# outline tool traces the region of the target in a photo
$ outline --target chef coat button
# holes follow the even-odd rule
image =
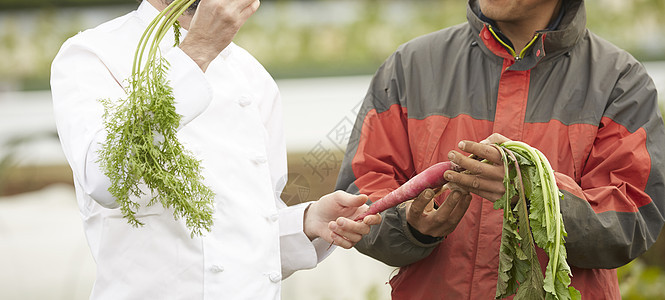
[[[252,159],[254,163],[258,164],[262,164],[267,162],[267,161],[266,157],[262,156],[256,156],[256,157]]]
[[[212,265],[210,269],[213,273],[220,273],[224,271],[224,268],[222,266],[218,265]]]
[[[280,216],[276,213],[271,215],[267,218],[272,222],[274,222],[278,221],[279,217]]]
[[[251,104],[252,103],[251,99],[247,96],[246,95],[242,95],[238,100],[238,104],[242,107],[245,107]]]
[[[281,274],[277,273],[271,273],[269,274],[269,278],[273,283],[277,283],[280,282],[282,278]]]

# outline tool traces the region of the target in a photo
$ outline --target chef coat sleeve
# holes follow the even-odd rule
[[[73,171],[75,181],[82,187],[83,191],[101,205],[107,208],[115,208],[119,206],[108,191],[110,181],[100,168],[98,152],[106,136],[103,123],[104,108],[99,100],[104,99],[115,101],[126,98],[126,75],[119,70],[128,70],[132,61],[122,58],[122,49],[109,49],[108,45],[101,46],[82,33],[65,42],[52,63],[51,76],[52,98],[57,129],[65,155]],[[170,64],[168,76],[176,99],[176,112],[182,115],[181,127],[188,123],[206,109],[212,98],[211,88],[198,65],[177,47],[165,53],[165,57]],[[126,44],[117,44],[116,47],[131,47]]]
[[[298,270],[309,269],[313,268],[330,254],[336,246],[330,247],[330,244],[321,238],[317,238],[312,241],[306,236],[303,230],[303,219],[305,210],[310,203],[304,203],[280,209],[279,213],[280,217],[280,244],[282,268],[282,277],[286,278]]]

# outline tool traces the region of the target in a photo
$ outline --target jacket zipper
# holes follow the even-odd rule
[[[498,42],[504,46],[514,58],[516,62],[520,60],[524,57],[526,50],[530,48],[535,42],[537,40],[541,33],[536,33],[530,42],[523,48],[521,52],[517,55],[514,49],[506,43],[496,34],[491,25],[487,27],[489,30]]]

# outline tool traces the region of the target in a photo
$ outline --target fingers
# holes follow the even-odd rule
[[[494,192],[503,192],[505,188],[502,179],[504,177],[491,176],[487,176],[487,177],[482,174],[475,174],[461,173],[453,171],[445,171],[444,176],[448,181],[459,185],[465,189],[469,191],[478,190],[482,190]]]
[[[187,54],[205,71],[212,60],[225,48],[229,45],[239,30],[247,20],[258,8],[260,4],[260,0],[205,0],[200,3],[187,28],[189,32],[180,45],[180,48]]]
[[[508,138],[498,133],[494,133],[484,140],[479,143],[483,144],[501,144],[510,141]]]
[[[501,178],[491,179],[485,178],[480,175],[460,173],[452,171],[447,171],[443,174],[448,181],[459,185],[468,191],[493,202],[501,198],[505,192],[505,187]]]
[[[458,189],[450,192],[446,199],[439,208],[432,211],[423,213],[413,217],[409,218],[410,211],[413,206],[407,208],[407,222],[421,233],[436,237],[442,237],[451,233],[457,226],[463,217],[469,206],[472,198],[468,192]]]
[[[469,207],[472,197],[469,193],[464,193],[458,190],[453,190],[438,210],[434,213],[434,217],[440,222],[445,222],[452,225],[451,232],[460,221]]]
[[[203,5],[211,6],[220,8],[229,9],[232,11],[239,11],[243,9],[243,8],[247,8],[253,5],[255,5],[254,2],[260,2],[257,0],[201,0],[199,7]]]
[[[494,146],[490,145],[466,141],[459,142],[460,149],[486,159],[491,163],[479,161],[462,154],[456,151],[449,151],[448,158],[454,163],[467,170],[465,172],[445,171],[444,178],[448,181],[459,185],[464,189],[478,195],[493,202],[501,198],[505,190],[503,179],[505,172],[500,152]]]
[[[329,223],[328,226],[331,232],[331,239],[334,244],[347,249],[351,247],[361,240],[362,236],[370,232],[370,226],[364,222],[355,222],[349,219],[340,217],[335,221]],[[376,218],[381,219],[376,214],[373,219],[372,216],[365,217],[365,221],[369,218],[369,222],[377,222]]]
[[[478,143],[470,141],[461,141],[458,145],[459,149],[466,152],[470,153],[482,158],[486,159],[491,162],[497,164],[502,164],[502,157],[500,152],[491,144],[486,144]]]
[[[382,219],[379,213],[374,215],[369,215],[364,218],[362,222],[370,226],[380,224]]]
[[[247,19],[257,11],[260,5],[260,1],[258,0],[254,0],[247,6],[240,11],[240,14],[243,19]]]
[[[424,212],[427,206],[431,201],[435,195],[434,191],[431,189],[426,189],[418,195],[418,196],[411,204],[408,210],[407,215],[407,219],[411,219],[414,220],[419,218]]]
[[[378,224],[381,222],[381,217],[378,213],[374,215],[369,215],[364,218],[362,222],[355,222],[349,219],[340,217],[335,221],[329,222],[328,227],[331,232],[330,237],[332,243],[346,249],[348,249],[352,247],[362,239],[362,236],[368,234],[370,231],[370,226]]]
[[[468,171],[468,173],[481,176],[481,177],[491,179],[502,179],[505,173],[503,167],[503,165],[500,153],[492,146],[485,146],[494,150],[499,157],[497,162],[493,162],[493,164],[486,163],[466,156],[454,150],[449,152],[448,157],[450,161],[458,165]],[[451,181],[449,178],[445,177],[447,181]],[[477,145],[481,144],[475,143]]]
[[[334,232],[331,233],[332,244],[336,245],[345,249],[350,249],[354,244],[346,239],[339,235]]]

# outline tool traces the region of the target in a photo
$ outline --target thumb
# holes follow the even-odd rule
[[[335,192],[338,194],[336,198],[339,205],[345,207],[359,207],[367,203],[368,199],[368,196],[363,194],[357,195],[341,191],[337,191],[339,192]]]

